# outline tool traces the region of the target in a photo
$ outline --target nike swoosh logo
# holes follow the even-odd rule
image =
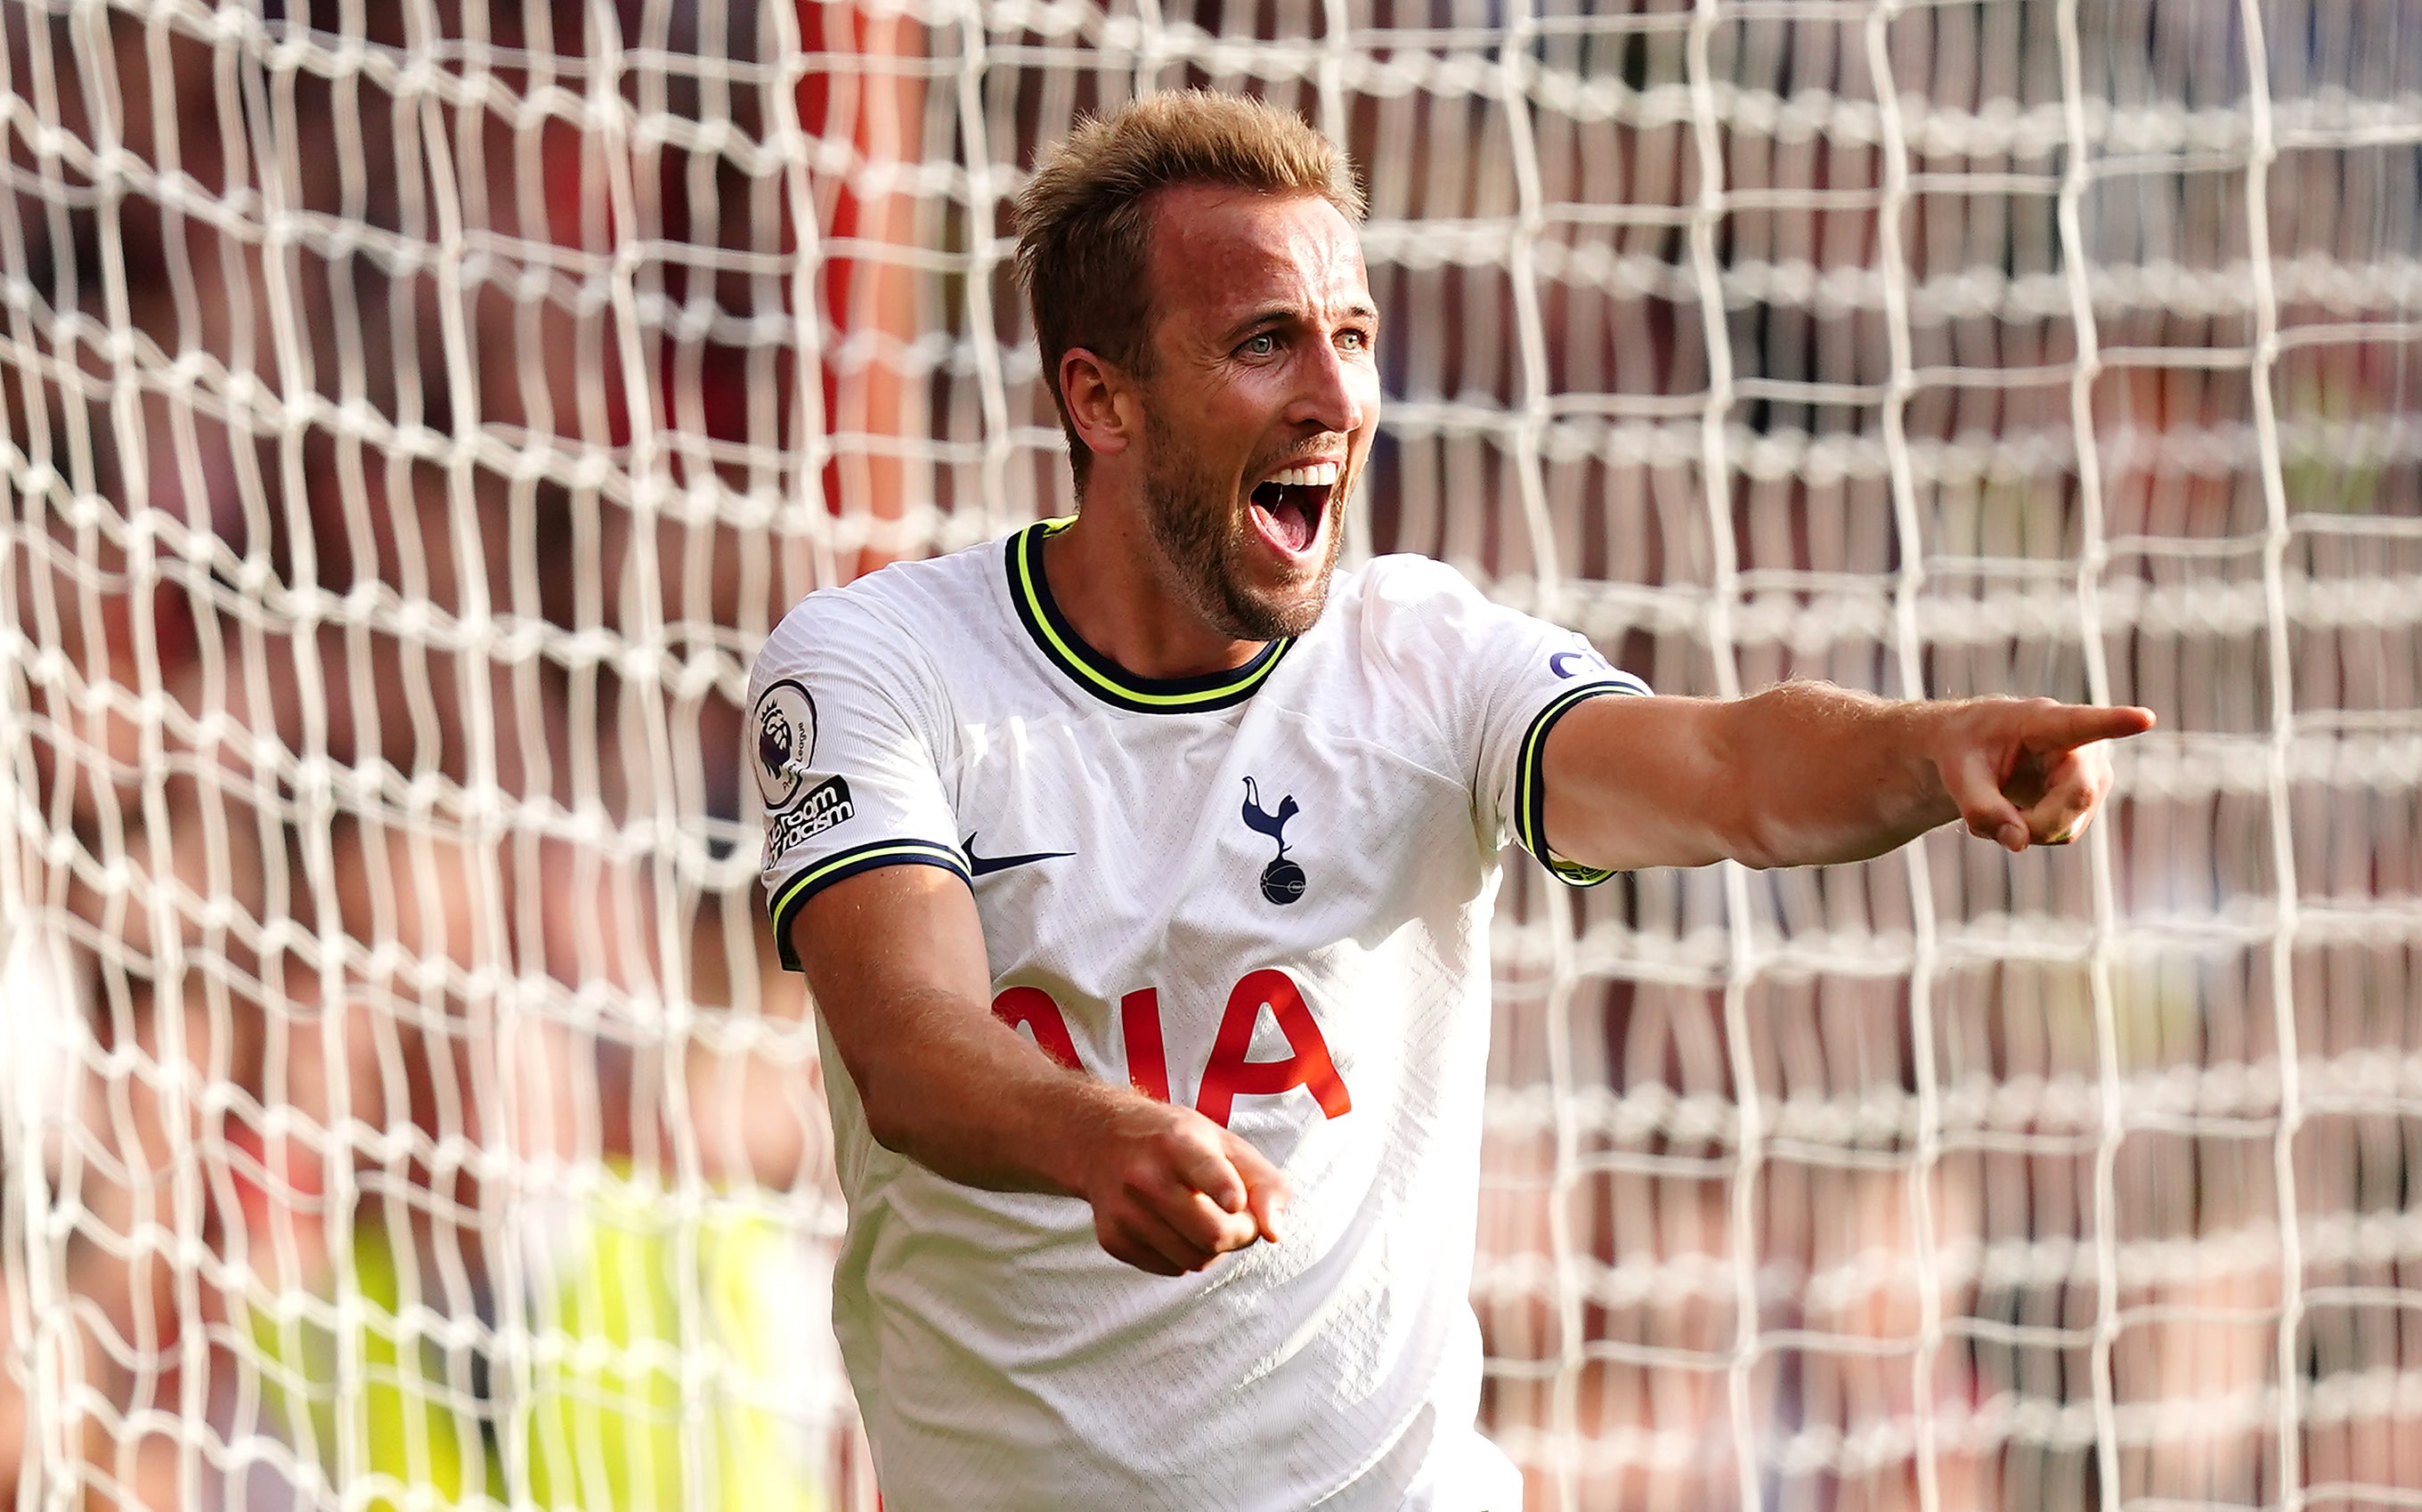
[[[963,844],[972,876],[982,876],[1018,866],[1053,858],[1061,858],[1073,856],[1074,852],[1040,853],[980,858],[975,849],[977,833],[971,831]]]

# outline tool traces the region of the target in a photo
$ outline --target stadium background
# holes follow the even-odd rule
[[[1004,209],[1037,145],[1139,89],[1203,83],[1298,105],[1362,165],[1389,406],[1352,546],[1442,555],[1503,599],[1570,622],[1665,692],[1729,694],[1798,674],[1897,694],[2038,693],[2151,704],[2164,728],[2119,753],[2120,797],[2085,845],[2014,858],[1947,834],[1859,868],[1639,874],[1576,895],[1515,857],[1502,904],[1478,1307],[1490,1352],[1485,1417],[1547,1508],[2412,1508],[2421,1501],[2422,728],[2422,18],[2394,0],[899,0],[16,2],[0,8],[0,1498],[29,1507],[871,1506],[873,1494],[824,1327],[825,1262],[839,1227],[805,1003],[765,940],[735,707],[756,643],[799,592],[1065,508],[1061,445],[1005,260]]]

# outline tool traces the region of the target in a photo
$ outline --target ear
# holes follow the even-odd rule
[[[1060,387],[1071,421],[1088,449],[1097,457],[1124,452],[1134,436],[1141,413],[1132,382],[1119,368],[1087,349],[1071,347],[1062,354],[1059,370]]]

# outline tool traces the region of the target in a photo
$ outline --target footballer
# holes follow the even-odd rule
[[[1380,409],[1379,323],[1358,244],[1360,196],[1343,155],[1292,114],[1204,92],[1160,94],[1082,128],[1048,154],[1017,202],[1018,265],[1068,441],[1080,510],[987,544],[810,594],[763,646],[750,687],[749,761],[769,814],[764,875],[778,949],[817,1002],[848,1224],[833,1314],[888,1511],[1516,1512],[1520,1478],[1475,1427],[1482,1347],[1469,1301],[1490,1000],[1486,929],[1509,838],[1574,884],[1649,866],[1814,864],[1874,857],[1952,820],[2014,851],[2073,838],[2110,787],[2102,741],[2148,729],[2147,712],[2009,700],[1903,703],[1799,683],[1732,701],[1655,697],[1570,632],[1490,603],[1448,566],[1407,556],[1337,572],[1345,502],[1363,474]]]

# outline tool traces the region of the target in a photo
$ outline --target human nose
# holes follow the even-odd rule
[[[1297,391],[1288,419],[1324,433],[1350,434],[1360,430],[1376,401],[1375,386],[1363,369],[1347,358],[1332,342],[1311,343],[1299,367]]]

